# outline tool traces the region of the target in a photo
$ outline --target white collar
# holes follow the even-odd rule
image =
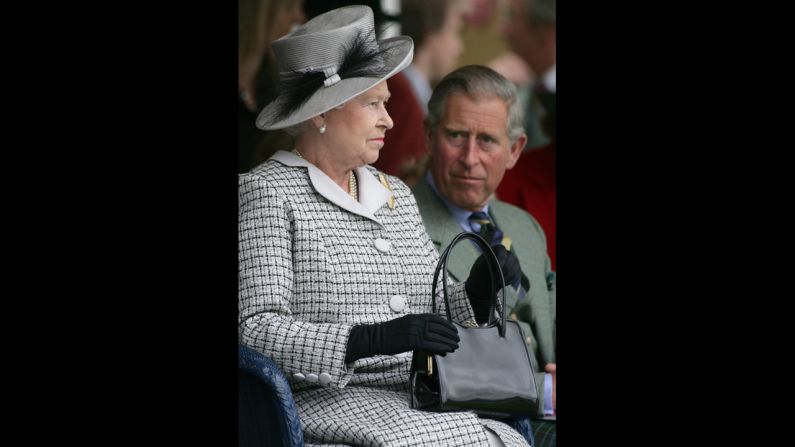
[[[294,167],[298,166],[307,167],[312,186],[319,194],[338,206],[350,212],[370,219],[381,225],[381,223],[374,215],[377,210],[386,203],[392,195],[391,191],[381,184],[364,165],[355,169],[357,175],[359,200],[356,201],[326,174],[308,161],[290,152],[279,150],[271,158],[287,166]]]

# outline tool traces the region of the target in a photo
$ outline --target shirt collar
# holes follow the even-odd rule
[[[283,151],[277,151],[271,158],[284,165],[294,167],[306,167],[313,188],[322,196],[338,206],[350,212],[367,218],[381,224],[375,216],[376,211],[385,204],[392,195],[392,192],[379,182],[364,165],[355,169],[358,182],[359,201],[355,200],[320,169],[307,161],[291,152]]]

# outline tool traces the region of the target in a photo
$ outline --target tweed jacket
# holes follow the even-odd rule
[[[394,446],[487,445],[483,424],[496,431],[508,446],[527,446],[519,434],[503,423],[476,417],[473,413],[430,413],[410,409],[407,387],[412,352],[363,358],[346,365],[345,358],[348,336],[352,325],[387,321],[411,313],[429,313],[432,276],[439,257],[424,228],[415,201],[408,187],[395,177],[385,176],[389,187],[382,186],[374,167],[358,167],[359,202],[355,201],[319,169],[291,153],[280,151],[253,171],[239,176],[239,341],[269,356],[278,364],[291,383],[307,443]],[[452,285],[451,315],[460,323],[473,317],[462,283]]]
[[[506,294],[507,313],[519,322],[525,335],[530,337],[531,360],[536,374],[537,389],[544,390],[543,365],[555,362],[553,331],[555,315],[556,283],[555,273],[551,271],[544,232],[534,218],[523,210],[499,200],[490,200],[489,211],[496,226],[512,239],[512,249],[519,261],[523,273],[527,276],[530,283],[530,290],[521,302],[517,303],[518,298],[515,289],[509,287]],[[423,178],[413,189],[419,210],[430,238],[440,252],[446,249],[453,237],[462,231],[446,206]],[[460,243],[454,248],[448,263],[448,271],[453,280],[460,281],[466,280],[473,264],[480,254],[474,244]],[[543,400],[539,399],[538,413],[543,415]]]

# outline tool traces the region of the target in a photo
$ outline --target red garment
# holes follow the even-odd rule
[[[388,174],[397,176],[406,181],[405,169],[413,165],[426,155],[423,124],[424,114],[420,105],[407,78],[401,72],[387,80],[388,87],[391,95],[386,107],[387,111],[392,119],[394,127],[387,131],[383,147],[380,152],[378,160],[373,165],[377,169]]]
[[[507,171],[496,192],[497,198],[521,208],[531,214],[540,224],[546,236],[552,271],[556,269],[556,193],[555,148],[554,143],[523,153],[513,168]]]

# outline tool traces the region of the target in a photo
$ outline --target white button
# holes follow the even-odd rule
[[[331,376],[327,373],[321,373],[319,376],[319,381],[321,385],[326,385],[331,382]]]
[[[296,379],[300,380],[304,380],[305,378],[304,374],[300,373],[294,373],[293,376]]]
[[[318,376],[315,374],[309,373],[311,374],[306,375],[306,380],[312,383],[314,383],[318,382]]]
[[[399,312],[403,311],[406,306],[406,302],[405,298],[399,295],[395,295],[390,298],[389,307],[395,312]]]
[[[379,238],[375,240],[375,247],[380,251],[385,253],[389,251],[391,248],[391,243],[388,241],[384,239]]]

